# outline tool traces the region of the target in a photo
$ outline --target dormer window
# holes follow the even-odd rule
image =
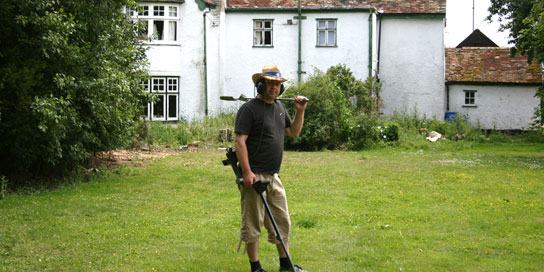
[[[131,17],[137,19],[144,24],[144,27],[139,34],[140,39],[145,40],[150,40],[151,43],[158,43],[165,44],[172,43],[177,44],[179,27],[178,5],[164,4],[140,4],[140,8],[137,10],[129,10],[128,12]]]

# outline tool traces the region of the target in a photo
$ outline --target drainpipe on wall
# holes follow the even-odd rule
[[[369,61],[368,68],[369,70],[368,77],[370,77],[372,76],[372,72],[373,64],[372,65],[373,57],[373,15],[375,11],[376,10],[370,10],[369,15]]]
[[[447,81],[446,82],[446,108],[446,112],[449,112],[450,110],[450,96],[449,85]]]
[[[382,20],[383,16],[380,15],[384,12],[382,11],[378,11],[379,26],[378,35],[378,41],[377,64],[377,68],[376,77],[379,83],[380,66],[380,62],[381,58],[380,59],[381,51],[381,45],[382,27]]]
[[[205,116],[208,116],[208,96],[207,75],[207,42],[206,38],[207,34],[206,25],[206,16],[210,11],[209,9],[203,13],[203,27],[204,31],[203,40],[203,51],[204,57],[203,55],[204,75],[204,85],[205,105]]]
[[[298,76],[298,82],[299,84],[302,80],[302,67],[301,69],[302,59],[301,38],[302,30],[301,25],[302,21],[301,8],[301,0],[298,0],[298,68],[297,72]]]

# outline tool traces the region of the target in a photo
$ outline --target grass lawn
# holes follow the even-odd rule
[[[294,262],[311,271],[544,271],[544,144],[472,144],[463,148],[429,143],[429,147],[421,150],[385,149],[356,152],[286,152],[281,176],[287,191],[292,219],[291,253]],[[106,176],[53,191],[27,195],[10,195],[0,202],[0,271],[250,271],[246,255],[236,252],[240,221],[239,196],[230,167],[221,166],[224,152],[185,153],[148,163],[139,168],[119,168]],[[279,266],[275,247],[265,242],[264,235],[261,244],[261,262],[267,271],[276,271]]]

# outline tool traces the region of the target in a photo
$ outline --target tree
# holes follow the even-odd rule
[[[493,15],[498,15],[498,21],[501,22],[501,30],[508,29],[511,31],[510,37],[510,43],[516,44],[512,49],[514,53],[519,53],[527,56],[529,61],[535,60],[540,63],[544,61],[544,3],[540,0],[491,0],[491,5],[489,9],[490,14],[487,19],[491,21]]]
[[[487,18],[490,22],[493,15],[498,15],[502,30],[506,29],[510,29],[510,43],[515,45],[511,50],[512,55],[519,53],[528,57],[529,64],[535,59],[538,63],[544,63],[544,2],[541,0],[491,0],[491,5],[489,9],[490,14]],[[541,105],[535,109],[534,125],[542,127],[544,121],[544,105]],[[544,97],[544,89],[541,85],[537,91],[536,96],[542,100]]]
[[[134,125],[139,118],[143,103],[148,99],[140,85],[147,77],[145,49],[137,37],[138,25],[132,23],[127,15],[122,12],[124,6],[136,6],[131,0],[98,0],[90,1],[68,0],[5,0],[0,11],[0,122],[0,174],[16,181],[29,176],[59,174],[76,166],[97,151],[109,150],[126,144],[131,137]]]

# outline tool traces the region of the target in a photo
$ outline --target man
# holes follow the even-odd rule
[[[252,79],[258,91],[257,97],[241,106],[236,116],[235,133],[235,146],[237,157],[243,172],[244,185],[240,185],[242,213],[242,224],[240,238],[245,242],[252,271],[267,272],[260,266],[258,254],[260,233],[263,223],[268,232],[268,241],[276,244],[280,259],[280,271],[292,271],[289,260],[280,243],[277,239],[271,221],[265,214],[265,205],[252,187],[253,183],[260,180],[266,180],[270,181],[266,192],[264,193],[285,244],[286,250],[289,251],[289,235],[291,222],[288,211],[285,190],[278,176],[282,159],[285,134],[291,137],[298,137],[303,125],[306,103],[305,97],[299,96],[295,99],[296,117],[292,120],[281,102],[275,100],[283,91],[283,82],[288,80],[282,76],[276,65],[265,65],[261,73],[253,74]],[[303,271],[300,267],[296,266],[297,271]]]

